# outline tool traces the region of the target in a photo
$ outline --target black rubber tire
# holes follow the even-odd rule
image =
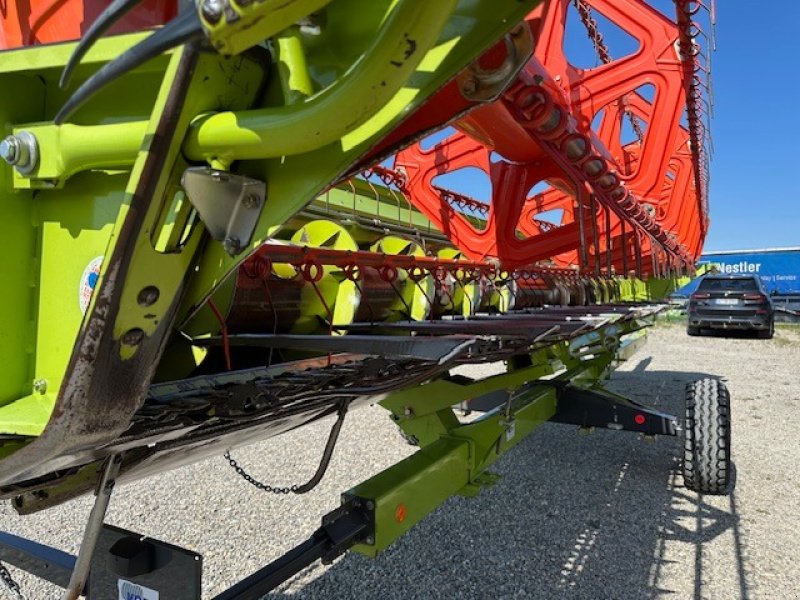
[[[705,378],[689,384],[686,388],[685,403],[683,477],[685,487],[697,493],[715,495],[728,495],[733,488],[732,465],[730,454],[731,444],[730,400],[729,392],[724,384],[717,379]]]
[[[757,337],[761,339],[772,339],[774,336],[774,322],[770,324],[770,328],[766,330],[757,330]]]
[[[698,327],[691,326],[687,326],[687,334],[690,336],[699,336],[701,333],[701,329]]]

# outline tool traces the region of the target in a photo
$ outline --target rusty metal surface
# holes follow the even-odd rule
[[[128,215],[109,260],[106,279],[98,290],[93,310],[88,316],[76,343],[50,420],[42,435],[15,453],[15,460],[0,461],[0,480],[6,484],[43,476],[76,464],[75,457],[95,454],[98,459],[106,453],[96,450],[111,442],[127,429],[132,416],[141,404],[161,353],[176,310],[174,304],[159,325],[155,334],[142,341],[134,357],[128,360],[121,360],[118,340],[113,338],[113,324],[117,316],[128,266],[139,236],[158,173],[164,168],[162,155],[169,149],[176,125],[176,115],[183,103],[190,75],[195,65],[196,53],[189,51],[183,55],[143,171],[136,193],[131,201]]]
[[[90,491],[97,481],[96,461],[112,454],[123,454],[120,481],[129,481],[197,461],[227,449],[271,437],[331,414],[344,397],[353,407],[379,401],[389,393],[440,377],[455,365],[502,360],[603,328],[611,319],[620,322],[654,314],[662,307],[642,305],[622,306],[603,305],[582,307],[554,307],[501,315],[482,315],[477,319],[446,319],[434,321],[396,323],[396,327],[416,330],[420,345],[432,332],[434,340],[456,342],[450,354],[423,359],[361,354],[337,354],[261,367],[195,377],[151,386],[141,407],[129,415],[124,431],[118,431],[102,446],[87,446],[77,439],[69,454],[57,456],[47,465],[59,465],[45,472],[46,477],[33,477],[0,487],[0,498],[14,497],[17,510],[22,513],[37,511]],[[67,422],[74,432],[81,424],[77,413]],[[47,489],[44,495],[35,490]]]

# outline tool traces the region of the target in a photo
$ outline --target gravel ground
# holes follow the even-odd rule
[[[732,393],[733,451],[739,477],[735,493],[728,497],[699,497],[683,488],[678,471],[678,441],[670,438],[647,444],[633,435],[601,431],[581,437],[571,428],[547,423],[495,466],[502,480],[473,499],[452,498],[375,561],[349,554],[328,567],[314,565],[270,597],[394,599],[425,598],[674,598],[679,599],[800,598],[800,567],[795,558],[800,529],[800,485],[795,474],[800,460],[800,395],[797,366],[800,362],[800,328],[781,326],[772,342],[742,338],[688,338],[680,325],[656,325],[645,348],[615,373],[609,387],[670,412],[680,413],[684,384],[704,376],[724,377]],[[411,453],[381,408],[371,407],[349,415],[330,470],[321,487],[302,498],[267,496],[238,479],[221,457],[117,489],[106,521],[203,552],[205,597],[210,597],[304,539],[318,524],[320,516],[334,507],[340,492]],[[234,453],[237,459],[264,480],[283,485],[307,480],[315,467],[331,421],[327,421]],[[6,504],[0,512],[0,528],[75,552],[90,502],[83,498],[42,514],[19,519]],[[57,591],[16,572],[29,600],[57,597]]]

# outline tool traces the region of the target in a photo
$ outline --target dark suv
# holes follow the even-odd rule
[[[759,276],[749,276],[707,275],[702,279],[696,291],[690,297],[688,307],[688,317],[687,334],[692,335],[700,335],[702,328],[727,329],[744,329],[755,330],[758,336],[765,339],[772,338],[774,333],[774,313],[771,301],[764,289]]]

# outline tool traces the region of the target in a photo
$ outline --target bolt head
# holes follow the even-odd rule
[[[201,7],[201,11],[203,16],[209,23],[214,24],[218,23],[220,21],[224,8],[224,4],[223,0],[203,0]]]
[[[261,203],[259,196],[256,194],[248,194],[243,197],[242,204],[246,209],[255,209],[259,207]]]
[[[44,379],[38,379],[33,382],[33,389],[36,393],[41,394],[45,394],[47,390],[47,381]]]
[[[470,77],[463,82],[461,89],[463,95],[468,96],[473,96],[477,92],[478,86],[478,82],[474,77]]]
[[[223,243],[223,247],[229,255],[234,256],[241,252],[241,244],[238,238],[232,237],[227,237]]]
[[[159,289],[155,286],[145,286],[139,293],[137,297],[137,302],[140,306],[145,307],[153,305],[158,299],[160,295]]]
[[[9,136],[0,142],[0,157],[8,164],[13,165],[17,164],[19,157],[19,144],[17,139],[13,136]]]
[[[139,345],[143,341],[145,334],[143,330],[139,328],[133,328],[124,333],[121,339],[121,342],[126,345],[135,346]]]
[[[366,536],[365,543],[368,545],[374,545],[375,541],[375,540],[374,536],[368,536],[367,538]]]

